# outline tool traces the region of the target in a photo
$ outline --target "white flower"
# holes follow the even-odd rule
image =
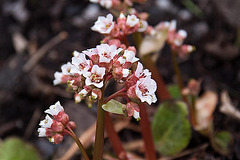
[[[51,126],[53,122],[52,118],[48,115],[46,115],[45,119],[39,122],[41,123],[39,125],[43,128],[51,128]]]
[[[88,0],[93,3],[98,3],[99,0]]]
[[[133,27],[137,24],[139,23],[139,19],[134,15],[129,15],[127,16],[126,25],[127,25],[131,27]]]
[[[172,20],[170,23],[169,27],[169,31],[173,31],[176,30],[176,26],[177,24],[176,20]]]
[[[49,142],[55,143],[53,142],[55,142],[53,137],[51,138],[49,138]]]
[[[72,57],[72,63],[75,67],[76,68],[72,68],[70,72],[72,74],[73,74],[77,73],[81,75],[83,72],[83,70],[89,70],[91,68],[91,64],[90,60],[87,60],[85,56],[85,54],[79,54],[79,56],[77,57]]]
[[[142,78],[139,80],[137,82],[135,91],[137,96],[141,101],[142,102],[147,102],[150,106],[153,101],[154,104],[157,100],[155,93],[156,89],[157,89],[157,85],[155,81],[148,76],[149,77],[143,78]]]
[[[112,7],[112,0],[100,0],[99,4],[103,7],[107,8],[108,9]]]
[[[148,76],[151,76],[151,73],[148,69],[144,69],[143,71],[143,66],[139,61],[138,64],[137,68],[135,72],[135,76],[139,78],[144,78]]]
[[[80,99],[81,98],[85,97],[88,93],[89,92],[85,89],[82,89],[78,94],[80,95]]]
[[[127,77],[129,75],[130,71],[129,69],[123,69],[122,71],[123,77]]]
[[[91,48],[93,49],[88,49],[81,52],[85,54],[89,57],[92,57],[94,55],[98,55],[98,51],[97,48]]]
[[[148,25],[147,21],[143,20],[140,20],[139,25],[140,23],[138,30],[136,31],[141,32],[147,31],[146,30],[148,26]]]
[[[133,116],[135,119],[140,120],[140,118],[139,111],[138,113],[135,109],[134,112]]]
[[[99,16],[98,19],[95,23],[93,27],[91,27],[91,29],[100,33],[105,34],[109,34],[114,27],[113,16],[112,14],[108,14],[106,17],[106,18],[102,16]]]
[[[54,74],[54,78],[55,78],[53,82],[54,85],[57,85],[62,83],[62,79],[63,75],[61,72],[55,72]]]
[[[97,47],[99,58],[99,62],[103,62],[110,63],[110,61],[122,51],[122,48],[116,49],[118,48],[114,45],[109,46],[108,44],[100,44],[102,45],[98,45]]]
[[[38,136],[41,137],[46,137],[46,128],[38,128],[38,130],[37,130],[39,134]]]
[[[125,62],[129,62],[133,63],[139,60],[139,59],[135,57],[135,53],[133,51],[125,50],[123,56],[119,57],[118,61],[122,64],[125,64]]]
[[[187,32],[184,30],[179,30],[178,33],[178,35],[182,37],[182,38],[186,38],[187,36]]]
[[[79,57],[80,53],[77,51],[73,51],[73,56],[75,57]]]
[[[93,65],[93,68],[92,66],[91,72],[85,71],[83,72],[83,76],[86,78],[85,83],[87,86],[92,85],[97,86],[95,87],[101,88],[103,85],[103,77],[105,74],[105,70],[107,70],[103,67],[99,67],[98,65]]]
[[[72,67],[73,69],[74,67],[69,61],[68,63],[61,66],[62,73],[65,75],[71,75],[70,70],[71,72]]]
[[[64,111],[64,110],[59,101],[57,102],[53,105],[50,106],[50,109],[48,109],[44,112],[47,113],[53,116],[58,115],[59,112]]]

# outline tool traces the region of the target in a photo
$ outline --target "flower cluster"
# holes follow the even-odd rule
[[[93,30],[105,35],[106,36],[103,41],[105,43],[109,43],[110,40],[117,40],[124,41],[124,38],[126,38],[126,36],[135,32],[143,32],[147,30],[148,25],[147,21],[143,18],[141,18],[141,19],[136,16],[137,14],[138,13],[134,13],[130,15],[127,15],[127,18],[122,12],[119,17],[117,19],[117,23],[113,21],[113,15],[111,14],[109,14],[105,17],[100,15],[92,28],[92,30]]]
[[[184,41],[187,36],[187,32],[184,30],[176,30],[176,20],[172,20],[171,22],[163,22],[159,23],[157,27],[155,27],[159,30],[166,30],[168,32],[167,41],[169,45],[170,45],[172,50],[176,52],[181,57],[185,57],[187,54],[192,52],[195,48],[191,45],[187,45],[183,44]]]
[[[45,113],[48,113],[45,118],[45,119],[41,121],[39,125],[42,127],[40,128],[38,128],[39,137],[48,137],[50,142],[57,144],[61,142],[62,142],[63,138],[64,135],[68,135],[69,133],[69,129],[73,130],[74,129],[76,128],[75,122],[71,121],[69,121],[69,117],[64,111],[64,110],[59,101],[52,105],[51,105],[49,109],[46,110]],[[52,118],[48,115],[50,115],[54,118]]]
[[[136,48],[131,46],[126,49],[120,48],[115,45],[104,44],[100,44],[94,48],[85,50],[80,53],[76,51],[73,52],[74,56],[72,57],[72,61],[65,64],[61,67],[62,72],[57,72],[54,74],[55,78],[54,83],[55,85],[60,84],[68,84],[72,89],[75,93],[75,101],[78,102],[87,97],[92,102],[96,101],[96,100],[101,98],[102,93],[101,88],[105,86],[106,82],[113,77],[117,82],[121,83],[125,83],[125,88],[121,93],[127,100],[129,102],[133,101],[138,103],[142,102],[146,102],[150,104],[157,101],[155,94],[156,88],[156,83],[151,77],[151,73],[147,69],[143,69],[143,65],[139,61],[138,57],[135,57],[136,53]],[[139,112],[139,109],[135,109],[138,107],[129,107],[131,106],[136,106],[127,104],[127,111],[129,111],[128,115],[132,116],[135,113],[132,111]],[[138,64],[136,70],[134,70],[134,63]],[[138,115],[133,117],[139,117]]]
[[[95,3],[99,3],[100,5],[101,6],[105,8],[110,9],[110,8],[113,9],[120,10],[126,7],[131,6],[133,5],[133,1],[134,2],[142,3],[146,1],[147,0],[126,0],[123,2],[120,0],[89,0],[90,2]]]

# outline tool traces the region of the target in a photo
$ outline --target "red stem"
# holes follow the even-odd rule
[[[149,160],[157,160],[155,150],[153,138],[151,130],[150,123],[148,116],[147,109],[146,111],[146,106],[142,103],[139,104],[140,112],[141,121],[140,119],[140,125],[142,129],[141,132],[142,132],[142,136],[144,141],[144,143],[146,154],[146,159]]]
[[[111,100],[112,99],[116,97],[122,96],[126,95],[126,93],[122,93],[127,89],[125,87],[120,90],[114,93],[104,100],[104,104]]]
[[[108,112],[105,112],[105,129],[108,135],[110,141],[115,152],[120,160],[128,160],[126,153],[126,152],[123,147],[120,139],[114,128],[114,126],[111,118]]]

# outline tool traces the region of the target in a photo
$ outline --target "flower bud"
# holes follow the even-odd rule
[[[132,99],[137,99],[138,98],[135,91],[136,87],[136,85],[132,86],[127,90],[127,96]]]
[[[51,126],[52,131],[54,132],[58,132],[59,133],[63,132],[64,128],[63,124],[60,122],[56,121],[55,120]]]
[[[69,116],[63,111],[62,111],[57,114],[59,115],[54,116],[55,119],[60,122],[64,125],[66,125],[69,121]]]
[[[119,48],[121,44],[120,40],[116,39],[112,39],[108,41],[108,43],[110,46],[113,45],[117,46],[117,48]]]
[[[101,99],[102,93],[100,89],[95,88],[95,89],[92,90],[92,93],[95,93],[97,96],[97,98]]]
[[[62,142],[63,140],[63,135],[61,134],[57,134],[52,137],[52,139],[53,139],[55,144],[58,144]]]
[[[69,126],[72,130],[76,129],[76,125],[75,122],[71,121],[70,120],[68,124]]]

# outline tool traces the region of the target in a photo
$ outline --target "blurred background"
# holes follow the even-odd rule
[[[18,137],[34,147],[40,159],[56,159],[65,154],[73,142],[67,138],[62,144],[56,145],[50,144],[46,138],[38,138],[37,128],[40,120],[44,119],[43,111],[59,100],[72,120],[76,121],[78,134],[83,133],[93,124],[96,118],[96,107],[89,109],[84,102],[75,105],[72,93],[66,91],[64,86],[53,86],[54,72],[59,71],[62,64],[70,61],[74,50],[80,51],[95,47],[104,38],[98,33],[90,30],[99,15],[107,15],[108,11],[96,4],[89,3],[88,0],[50,0],[46,1],[32,0],[0,0],[0,7],[0,120],[0,136],[2,145],[10,137]],[[239,108],[240,96],[240,58],[239,54],[240,42],[240,1],[235,0],[149,0],[145,3],[133,5],[139,11],[147,11],[150,15],[148,21],[150,25],[154,26],[163,21],[177,20],[177,28],[186,30],[188,34],[185,43],[196,46],[196,50],[186,59],[179,61],[185,83],[191,78],[203,79],[202,88],[211,88],[219,93],[223,90],[227,90],[235,106]],[[214,123],[216,130],[221,129],[227,130],[233,134],[234,140],[228,159],[240,159],[240,127],[239,119],[220,113],[218,107],[214,113]],[[171,64],[171,55],[167,45],[158,55],[156,63],[161,74],[166,84],[171,84],[176,82]],[[226,157],[219,155],[209,147],[205,151],[191,153],[183,157],[175,158],[178,159],[226,159]],[[139,128],[134,121],[131,129],[122,127],[119,133],[125,143],[140,137]],[[196,146],[208,140],[195,132],[189,147]],[[80,153],[76,151],[70,159],[79,159]],[[106,150],[111,152],[111,146],[106,139]],[[137,154],[142,155],[141,148],[134,149]],[[0,159],[5,151],[1,148]],[[155,112],[154,108],[149,110],[150,114]]]

